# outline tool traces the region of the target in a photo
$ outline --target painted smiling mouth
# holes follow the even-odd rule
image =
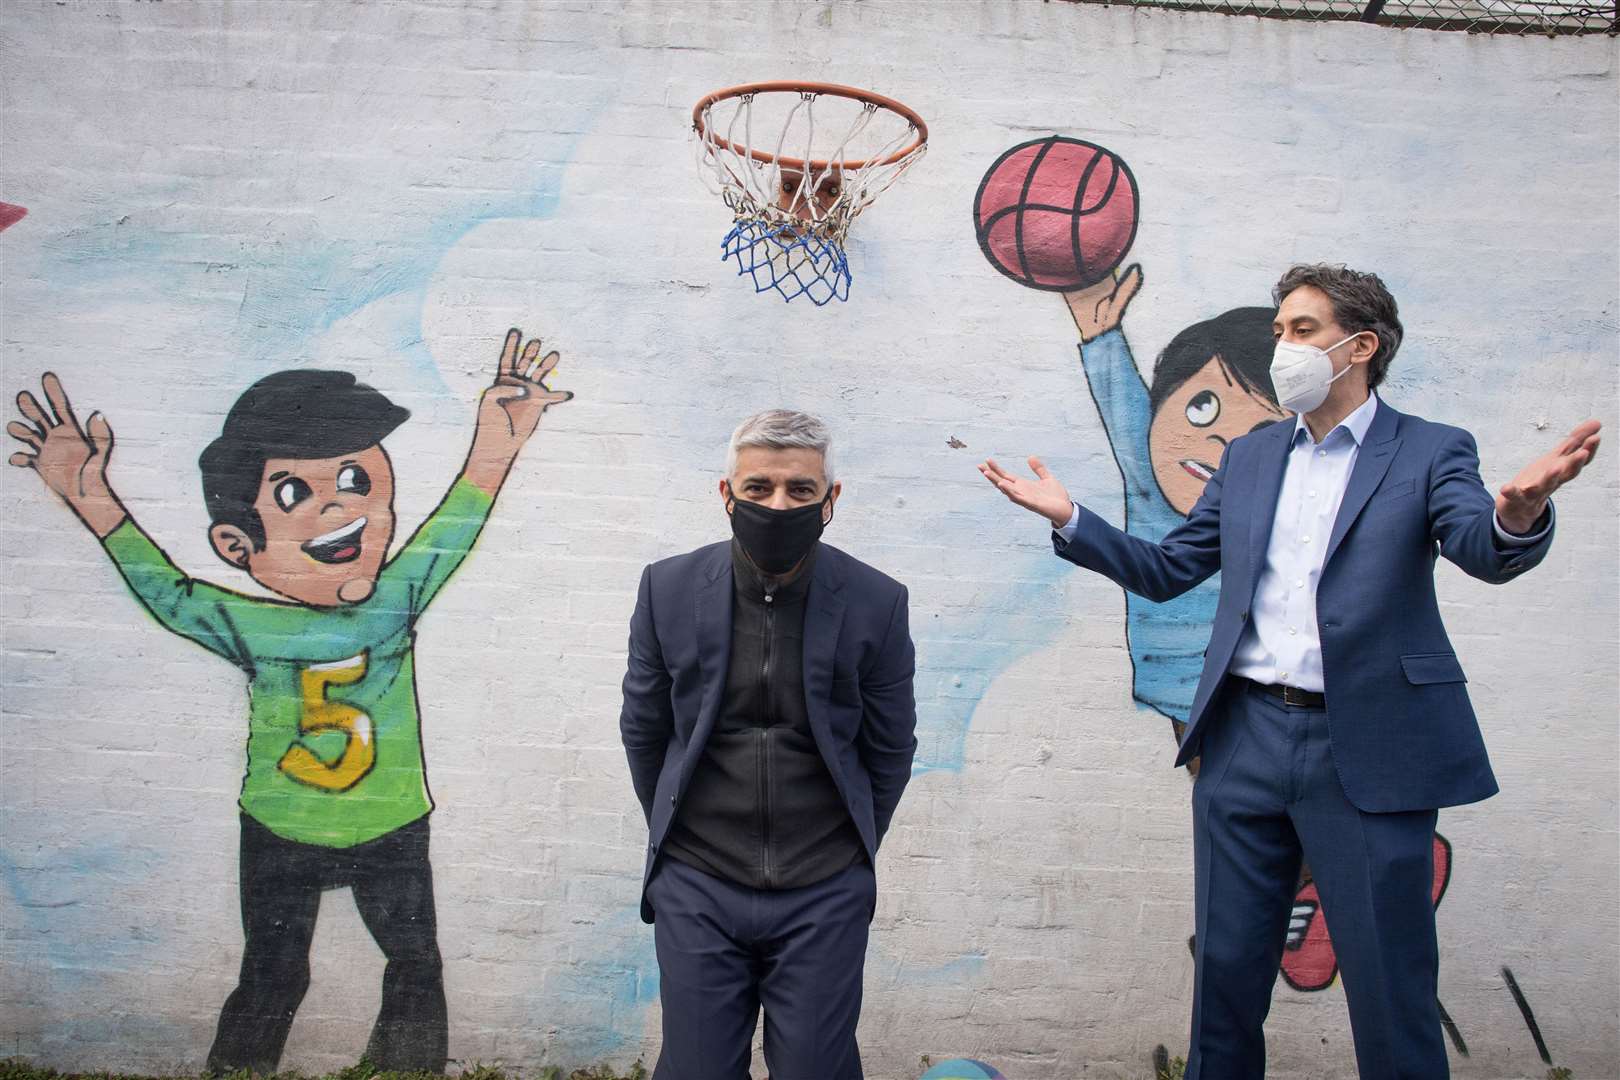
[[[303,552],[319,562],[331,564],[345,563],[356,559],[361,551],[360,536],[367,522],[366,517],[361,517],[347,525],[309,541],[300,547]]]
[[[1212,466],[1194,459],[1183,459],[1179,463],[1182,468],[1190,474],[1201,481],[1207,482],[1213,475],[1215,470]]]

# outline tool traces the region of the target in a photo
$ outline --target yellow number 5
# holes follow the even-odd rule
[[[335,761],[328,763],[316,755],[301,741],[294,743],[279,760],[278,768],[297,782],[333,792],[345,791],[353,787],[370,772],[375,763],[376,752],[371,717],[353,706],[326,700],[327,687],[354,684],[365,676],[367,670],[366,653],[344,660],[314,665],[301,671],[302,712],[299,735],[338,730],[346,735],[345,748]]]

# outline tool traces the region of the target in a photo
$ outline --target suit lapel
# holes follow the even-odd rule
[[[1363,446],[1359,450],[1333,526],[1324,560],[1324,567],[1332,558],[1344,536],[1384,477],[1401,442],[1396,436],[1399,414],[1380,399]]]
[[[1270,430],[1271,438],[1262,442],[1258,449],[1260,460],[1254,474],[1256,478],[1251,511],[1248,562],[1250,593],[1255,586],[1269,541],[1288,456],[1297,428],[1297,421],[1291,418],[1275,423]]]
[[[810,588],[807,594],[803,638],[803,678],[807,712],[818,741],[824,732],[825,722],[821,707],[830,700],[836,647],[846,606],[842,590],[844,583],[837,551],[823,546],[817,555]]]
[[[715,547],[715,556],[707,561],[695,591],[695,614],[698,655],[703,678],[701,699],[692,742],[697,749],[703,747],[723,701],[731,648],[733,582],[730,545],[721,543]]]

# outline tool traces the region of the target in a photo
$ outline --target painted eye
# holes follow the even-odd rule
[[[274,490],[274,497],[277,504],[283,511],[289,512],[297,505],[312,495],[312,490],[306,482],[296,477],[290,477],[277,484]]]
[[[1190,423],[1197,427],[1206,427],[1214,423],[1220,414],[1220,400],[1216,394],[1209,390],[1202,390],[1191,398],[1186,407],[1186,416]]]
[[[366,471],[358,465],[347,465],[339,471],[336,481],[337,491],[354,493],[363,496],[369,494],[371,487],[371,481]]]

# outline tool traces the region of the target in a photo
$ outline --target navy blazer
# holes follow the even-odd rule
[[[1498,791],[1458,660],[1441,621],[1432,570],[1440,554],[1479,580],[1501,584],[1542,561],[1551,543],[1551,531],[1533,546],[1501,546],[1494,533],[1494,499],[1481,482],[1475,440],[1466,431],[1400,413],[1381,399],[1352,470],[1329,540],[1317,593],[1317,613],[1332,756],[1344,791],[1352,803],[1367,813],[1423,810],[1478,801]],[[1072,542],[1055,537],[1056,553],[1156,602],[1174,597],[1220,571],[1221,589],[1204,667],[1176,765],[1194,757],[1248,620],[1296,424],[1289,419],[1232,441],[1187,520],[1156,544],[1128,535],[1082,507]]]
[[[908,627],[907,589],[899,583],[836,548],[821,543],[805,600],[803,678],[809,724],[817,746],[872,862],[910,776],[915,749],[914,650]],[[643,573],[631,626],[620,726],[634,788],[650,827],[640,908],[643,921],[654,921],[644,888],[722,706],[730,657],[733,595],[731,542],[727,540],[649,565]]]

